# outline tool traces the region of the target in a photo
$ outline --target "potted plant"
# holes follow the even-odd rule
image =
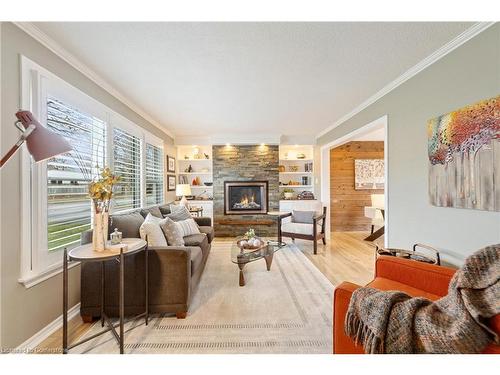
[[[290,188],[285,188],[284,190],[283,188],[283,193],[284,199],[291,199],[293,198],[294,190]]]

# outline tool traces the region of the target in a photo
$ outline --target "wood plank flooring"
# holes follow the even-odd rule
[[[374,273],[375,253],[375,249],[373,245],[362,240],[367,236],[368,232],[333,232],[331,239],[326,245],[318,244],[318,254],[313,256],[312,242],[304,240],[296,240],[295,243],[311,261],[334,285],[338,285],[343,281],[349,281],[360,285],[364,285],[373,279]],[[37,347],[37,352],[56,353],[61,352],[62,338],[62,328],[52,334]],[[68,329],[70,342],[78,340],[90,327],[92,323],[83,323],[79,315],[73,319],[69,321]],[[213,244],[213,250],[216,250],[217,244],[234,240],[230,238],[216,238]],[[286,243],[292,240],[285,238]]]

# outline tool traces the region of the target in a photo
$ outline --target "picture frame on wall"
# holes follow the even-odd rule
[[[167,191],[175,191],[176,189],[176,176],[174,175],[167,175]]]
[[[167,155],[167,172],[174,173],[175,173],[175,157],[174,157]]]

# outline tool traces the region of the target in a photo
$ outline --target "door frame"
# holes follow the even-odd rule
[[[320,151],[320,155],[321,161],[320,165],[321,185],[321,198],[322,204],[327,206],[331,211],[330,192],[330,150],[347,143],[358,137],[368,133],[378,128],[383,124],[384,128],[384,172],[385,176],[384,191],[385,208],[384,223],[385,230],[384,239],[384,246],[389,248],[389,225],[390,221],[389,198],[389,167],[388,152],[389,148],[388,135],[388,115],[384,115],[349,133],[321,146]],[[331,212],[327,215],[326,222],[326,235],[329,239],[331,235],[330,218]]]

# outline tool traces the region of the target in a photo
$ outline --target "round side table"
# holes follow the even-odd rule
[[[148,259],[147,242],[138,238],[124,238],[120,244],[116,245],[111,245],[109,241],[105,250],[101,252],[94,251],[91,243],[79,246],[74,248],[69,251],[65,248],[63,262],[63,353],[67,354],[69,350],[107,332],[111,331],[117,342],[120,348],[120,354],[124,354],[124,271],[124,260],[125,256],[131,255],[145,250],[145,312],[128,319],[127,321],[145,317],[145,323],[148,324]],[[107,327],[98,333],[70,345],[68,342],[68,324],[67,320],[68,308],[68,263],[72,261],[82,262],[101,262],[101,323],[102,327],[106,323]],[[114,325],[104,312],[105,302],[105,292],[104,288],[105,282],[104,266],[106,261],[114,261],[119,262],[119,323]],[[119,325],[119,333],[115,330]]]

